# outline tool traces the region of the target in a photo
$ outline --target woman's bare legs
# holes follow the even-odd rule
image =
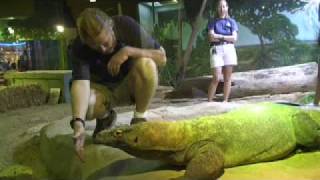
[[[231,75],[232,77],[233,66],[231,65],[227,66],[224,66],[222,69],[224,81],[224,89],[223,87],[224,95],[224,102],[228,102],[230,94],[231,88]]]
[[[208,101],[211,102],[216,93],[216,91],[219,81],[219,77],[221,73],[221,67],[216,67],[212,69],[212,79],[209,86],[208,91]]]

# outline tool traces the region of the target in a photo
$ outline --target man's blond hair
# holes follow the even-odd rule
[[[97,8],[86,8],[80,15],[77,19],[77,28],[81,41],[85,42],[89,39],[91,39],[99,35],[103,29],[112,29],[113,27],[113,22],[111,18],[104,12],[101,10]]]

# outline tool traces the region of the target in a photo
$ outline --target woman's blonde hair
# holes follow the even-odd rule
[[[216,5],[216,7],[215,18],[219,18],[220,16],[219,11],[219,7],[222,2],[225,2],[229,8],[229,5],[227,1],[228,0],[219,0]],[[227,19],[228,18],[230,17],[229,12],[229,10],[226,15]]]
[[[90,37],[91,39],[94,37],[99,35],[103,29],[113,28],[113,22],[111,18],[105,13],[101,10],[97,8],[86,8],[80,15],[77,19],[77,28],[81,41],[86,42]]]

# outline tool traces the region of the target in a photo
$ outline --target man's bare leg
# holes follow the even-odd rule
[[[129,91],[131,91],[131,93],[135,100],[136,106],[136,113],[144,114],[148,108],[152,98],[154,96],[158,83],[157,67],[153,60],[148,58],[139,58],[141,59],[136,60],[131,71],[130,70],[129,79]]]

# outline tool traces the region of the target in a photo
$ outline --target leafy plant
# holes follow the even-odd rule
[[[297,101],[301,104],[309,104],[313,103],[315,97],[315,93],[314,93],[307,95],[303,97],[299,100]]]
[[[5,27],[1,29],[2,35],[0,41],[13,42],[13,41],[24,40],[54,40],[59,39],[61,38],[61,34],[56,31],[55,29],[51,28],[37,28],[17,27],[13,27],[14,31],[13,35],[12,33],[11,35],[7,29],[9,27]]]

